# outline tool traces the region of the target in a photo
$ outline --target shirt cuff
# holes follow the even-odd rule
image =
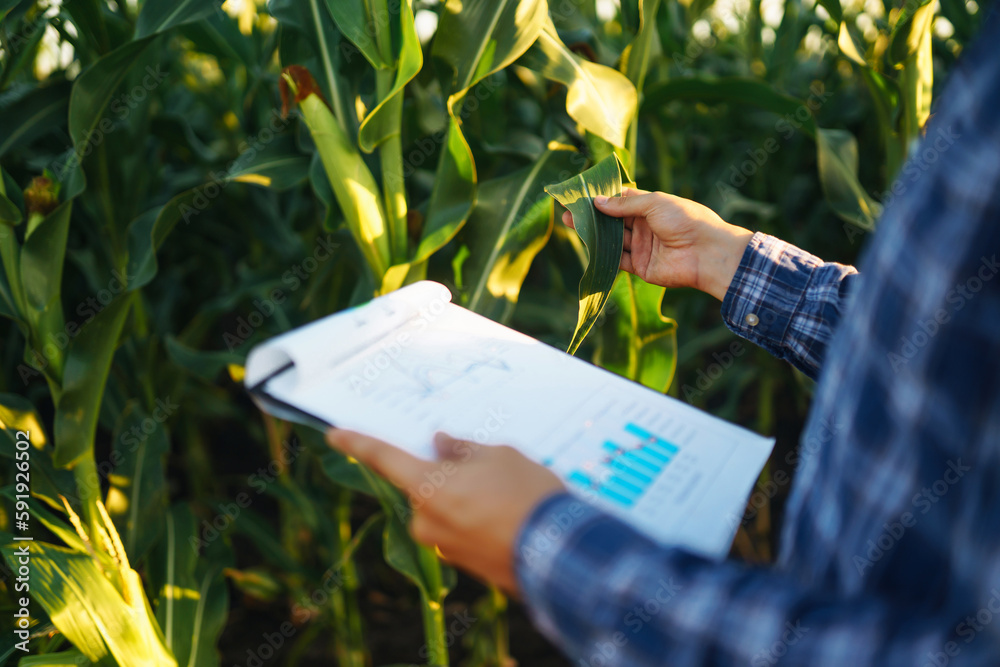
[[[757,231],[747,245],[736,273],[723,300],[721,312],[727,327],[738,335],[781,357],[792,318],[801,307],[813,269],[821,265],[822,260],[790,244]]]
[[[614,583],[629,582],[628,577],[649,564],[645,558],[659,549],[651,540],[617,518],[576,496],[564,491],[548,497],[539,503],[522,526],[515,544],[514,564],[518,586],[531,618],[542,633],[572,653],[573,638],[587,636],[597,628],[609,632],[615,631],[620,618],[604,618],[614,606],[614,596],[630,593]],[[601,585],[589,585],[600,580]]]

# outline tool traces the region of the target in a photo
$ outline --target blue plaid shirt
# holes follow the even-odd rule
[[[537,626],[579,665],[807,665],[811,667],[1000,665],[1000,278],[1000,22],[994,12],[978,43],[956,67],[926,134],[902,172],[877,233],[862,255],[859,275],[850,267],[827,263],[767,235],[755,234],[721,308],[729,328],[820,380],[802,440],[777,563],[767,569],[732,561],[712,562],[679,549],[657,545],[618,520],[564,493],[543,500],[523,527],[516,548],[516,569],[522,596]]]

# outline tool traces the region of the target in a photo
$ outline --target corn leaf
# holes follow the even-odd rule
[[[74,650],[24,657],[18,662],[18,667],[87,667],[93,663],[86,658],[81,652]]]
[[[69,346],[63,378],[63,392],[57,406],[55,421],[55,436],[56,448],[54,458],[55,466],[70,467],[85,457],[92,456],[99,409],[114,352],[132,302],[132,294],[126,294],[117,298],[85,324]]]
[[[139,39],[162,32],[174,27],[199,20],[210,16],[216,12],[221,11],[222,0],[145,0],[137,20],[135,38]]]
[[[10,10],[12,9],[20,3],[20,0],[0,0],[0,20],[6,17]]]
[[[232,181],[265,187],[278,191],[284,191],[308,179],[311,159],[296,148],[294,140],[291,136],[279,136],[259,150],[244,154],[248,159],[242,156],[233,162],[225,176]]]
[[[20,209],[7,195],[5,185],[0,185],[0,225],[11,227],[19,225],[22,221],[23,217]],[[6,172],[1,172],[0,178],[7,179]]]
[[[459,276],[464,287],[459,297],[463,306],[498,321],[506,321],[512,313],[532,260],[547,241],[552,228],[553,202],[545,193],[544,185],[563,179],[571,173],[576,159],[584,159],[579,152],[557,145],[544,153],[534,165],[511,174],[481,184],[476,204],[462,233],[469,255]]]
[[[659,49],[658,31],[656,16],[661,4],[660,0],[638,0],[636,7],[638,18],[638,27],[636,36],[622,53],[620,69],[632,83],[641,99],[651,58]],[[627,148],[630,156],[638,156],[638,115],[632,119],[629,129]],[[623,6],[623,15],[625,6],[632,6],[626,2]]]
[[[889,50],[890,60],[903,70],[900,79],[903,100],[903,134],[908,142],[919,136],[930,115],[933,83],[932,27],[935,15],[935,4],[925,2],[914,10],[905,8],[893,29]]]
[[[127,43],[104,56],[79,76],[74,83],[69,102],[69,133],[75,147],[82,158],[92,133],[100,120],[113,95],[143,52],[153,40],[151,36]]]
[[[336,198],[351,231],[378,284],[389,265],[390,251],[386,225],[386,218],[378,185],[360,154],[338,123],[322,98],[307,87],[313,78],[302,68],[289,68],[283,78],[287,85],[296,87],[294,93],[318,151]],[[286,83],[297,77],[298,82]]]
[[[860,184],[857,177],[858,169],[858,151],[856,139],[849,131],[841,130],[819,129],[817,133],[818,164],[820,181],[827,201],[840,218],[866,230],[873,230],[879,211],[879,206],[867,193]]]
[[[402,39],[397,61],[395,64],[396,74],[393,86],[386,96],[379,100],[378,104],[362,122],[359,132],[359,144],[362,150],[369,153],[388,138],[400,132],[398,114],[392,114],[392,104],[402,104],[402,97],[405,86],[419,73],[423,65],[422,48],[416,31],[412,9],[409,0],[400,0],[400,28]],[[328,0],[331,4],[337,4],[343,0]]]
[[[207,381],[212,382],[222,371],[235,364],[241,364],[245,361],[246,353],[242,354],[226,351],[202,351],[187,346],[180,342],[176,337],[168,335],[165,339],[166,352],[171,362],[175,365],[186,370]]]
[[[319,83],[323,92],[331,102],[336,119],[345,133],[351,134],[357,126],[356,116],[345,100],[350,94],[338,73],[341,61],[339,49],[342,37],[331,15],[328,0],[269,0],[267,5],[269,13],[282,24],[282,42],[298,42],[302,36],[317,60],[318,71]],[[282,62],[283,66],[306,63],[297,60],[288,62]],[[292,27],[298,32],[286,32],[288,27]]]
[[[59,299],[72,206],[72,202],[65,202],[42,220],[26,238],[21,253],[21,279],[24,286],[27,305],[41,312]]]
[[[46,510],[39,500],[29,497],[27,501],[31,518],[42,524],[68,547],[74,551],[84,554],[89,554],[88,547],[73,527]],[[13,502],[17,500],[14,487],[8,485],[0,493]],[[102,551],[96,551],[105,567],[113,569],[113,563],[108,554]]]
[[[459,101],[469,88],[488,76],[512,63],[525,52],[538,37],[546,22],[548,7],[546,0],[447,0],[442,12],[432,50],[433,56],[440,58],[450,65],[453,73],[447,92],[452,98],[451,105]]]
[[[108,475],[109,487],[105,504],[125,547],[129,559],[136,562],[147,552],[161,532],[167,505],[167,492],[164,459],[170,448],[163,422],[167,415],[158,415],[154,418],[147,414],[136,401],[130,401],[119,417],[113,433],[112,450],[116,468]]]
[[[826,9],[832,19],[836,23],[841,23],[843,16],[843,11],[841,5],[840,0],[818,0],[819,5]]]
[[[546,78],[557,81],[568,87],[566,106],[568,114],[588,131],[618,147],[625,147],[628,129],[636,114],[638,103],[638,97],[635,86],[621,73],[613,69],[581,58],[568,49],[559,37],[550,19],[538,38],[519,63],[539,73]]]
[[[106,23],[103,14],[100,0],[80,0],[79,2],[67,3],[65,10],[70,16],[84,39],[91,45],[96,52],[103,53],[109,49],[110,42]]]
[[[156,252],[179,221],[184,220],[187,225],[207,204],[208,200],[203,187],[191,189],[176,196],[161,207],[146,212],[131,222],[128,228],[128,241],[129,253],[126,271],[129,291],[138,290],[151,282],[158,271]]]
[[[78,77],[74,83],[69,103],[69,130],[75,149],[82,154],[92,133],[114,93],[156,35],[177,26],[204,18],[219,9],[221,3],[216,0],[147,0],[143,5],[137,23],[135,40],[122,45],[101,58]]]
[[[605,322],[598,327],[597,336],[598,345],[594,363],[606,369],[638,382],[658,392],[666,392],[673,378],[677,357],[676,321],[662,315],[662,302],[666,288],[651,285],[630,274],[623,274],[616,283],[608,306],[605,311]]]
[[[0,107],[0,127],[4,128],[0,136],[0,157],[15,148],[26,144],[41,136],[51,132],[55,128],[64,126],[69,103],[67,97],[71,84],[57,83],[35,89],[16,102]]]
[[[459,121],[451,117],[428,206],[428,213],[412,263],[422,262],[453,238],[467,219],[475,200],[476,168],[471,150],[461,130]]]
[[[17,191],[16,186],[5,171],[0,168],[0,259],[3,265],[3,274],[0,283],[0,312],[10,319],[20,323],[23,333],[27,329],[23,321],[27,308],[20,276],[20,245],[15,234],[11,228],[20,224],[22,220],[21,207],[9,198],[7,194],[14,196]]]
[[[644,96],[643,105],[644,110],[655,110],[664,108],[671,100],[684,100],[706,102],[719,102],[744,106],[752,106],[783,116],[793,116],[801,125],[798,129],[811,137],[815,137],[817,125],[812,113],[803,101],[779,92],[770,85],[762,81],[738,77],[709,78],[705,77],[685,77],[652,86]],[[801,110],[808,112],[803,120],[795,115]]]
[[[548,186],[545,190],[572,213],[575,228],[587,250],[587,262],[579,286],[579,310],[577,324],[567,351],[574,354],[597,320],[609,298],[619,272],[624,240],[624,226],[622,221],[598,211],[592,202],[596,196],[616,197],[621,195],[623,184],[630,180],[618,156],[613,154],[581,174],[561,183]]]
[[[30,542],[32,570],[32,598],[41,605],[60,632],[90,660],[100,665],[142,665],[173,667],[177,664],[167,649],[151,616],[136,573],[127,567],[121,571],[123,592],[110,582],[91,556],[38,541]],[[3,556],[12,567],[16,567],[17,559],[16,550],[26,543],[11,543],[2,548]]]
[[[373,16],[369,8],[371,0],[326,0],[326,4],[333,19],[343,36],[356,46],[363,56],[376,69],[387,69],[393,67],[394,63],[386,60],[380,52],[376,37],[376,30],[382,27],[375,25],[382,20],[383,16]],[[400,5],[409,5],[407,1],[401,0]]]
[[[32,455],[32,494],[52,507],[62,511],[62,504],[57,495],[64,494],[74,486],[72,471],[55,469],[52,462],[52,446],[32,404],[28,399],[14,394],[0,394],[0,456],[14,460],[16,451],[16,431],[27,431],[33,448]]]
[[[164,633],[166,645],[172,651],[180,665],[203,667],[213,667],[220,664],[216,643],[225,623],[229,603],[227,586],[222,571],[231,564],[228,551],[220,539],[213,540],[201,557],[196,547],[199,529],[194,516],[186,505],[177,505],[166,514],[163,533],[165,541],[152,553],[150,562],[151,580],[157,593],[155,607],[157,620]]]
[[[421,238],[411,262],[395,267],[382,291],[401,281],[413,266],[423,262],[454,237],[465,223],[475,202],[477,173],[471,150],[461,130],[460,108],[469,88],[493,73],[512,63],[526,51],[542,29],[547,15],[547,3],[543,0],[530,0],[519,2],[515,0],[448,0],[443,10],[431,52],[451,66],[452,77],[447,84],[449,120]]]

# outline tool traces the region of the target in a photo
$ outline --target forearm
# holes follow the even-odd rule
[[[713,296],[720,301],[723,300],[739,267],[746,248],[754,234],[752,231],[717,220],[704,223],[697,243],[698,249],[697,275],[694,287]]]
[[[892,607],[887,601],[871,596],[842,596],[824,590],[808,589],[789,575],[733,562],[715,563],[685,552],[654,544],[623,523],[569,496],[556,496],[537,509],[522,532],[518,545],[518,578],[524,600],[538,627],[570,656],[574,664],[647,666],[758,665],[787,665],[881,667],[924,664],[928,652],[940,651],[952,639],[962,614]],[[995,648],[987,639],[979,645],[962,645],[962,657],[971,663]],[[575,502],[583,509],[570,509]]]

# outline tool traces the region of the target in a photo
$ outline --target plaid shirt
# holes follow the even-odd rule
[[[811,667],[1000,665],[1000,279],[1000,122],[1000,22],[994,12],[979,41],[953,71],[939,110],[899,177],[877,233],[862,255],[860,275],[848,267],[827,263],[769,236],[754,235],[721,309],[730,328],[820,380],[801,444],[777,565],[765,568],[732,561],[712,562],[679,549],[657,545],[614,518],[564,493],[543,500],[523,527],[516,548],[516,569],[523,598],[538,627],[580,665],[807,665]]]

